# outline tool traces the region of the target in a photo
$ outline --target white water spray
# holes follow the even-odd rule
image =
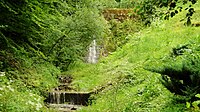
[[[89,48],[88,62],[91,63],[97,63],[98,56],[97,49],[96,40],[93,40]]]

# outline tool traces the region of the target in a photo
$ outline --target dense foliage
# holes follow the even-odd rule
[[[135,13],[137,13],[145,24],[148,25],[156,18],[162,18],[167,20],[171,17],[173,17],[177,14],[181,12],[183,11],[181,10],[187,10],[188,12],[184,18],[180,18],[183,20],[186,20],[185,24],[187,25],[191,25],[192,14],[193,15],[195,11],[195,10],[193,7],[193,5],[197,3],[197,0],[136,0],[138,1],[132,0],[121,0],[119,3],[118,7],[123,8],[133,8]],[[165,9],[162,8],[165,7]]]
[[[29,1],[24,0],[18,1],[11,1],[7,0],[1,2],[1,30],[1,48],[2,50],[9,49],[9,53],[17,52],[10,49],[17,48],[14,50],[18,50],[24,48],[28,53],[30,57],[35,56],[39,56],[47,61],[52,62],[57,66],[61,67],[62,69],[66,69],[65,67],[79,58],[84,56],[87,48],[89,44],[93,39],[97,39],[101,37],[104,31],[104,20],[100,16],[96,4],[90,3],[90,1],[79,2],[69,1],[61,1],[57,0],[47,1],[45,0],[41,1],[37,1],[33,0]]]
[[[168,23],[168,26],[160,21],[156,23],[157,17],[165,17],[166,20],[170,17],[176,17],[183,9],[187,10],[186,17],[188,26],[191,22],[191,16],[195,14],[192,5],[196,4],[197,0],[102,0],[0,0],[0,111],[6,112],[35,111],[41,112],[54,111],[46,107],[44,103],[47,92],[58,85],[57,79],[61,72],[66,71],[74,76],[73,87],[81,91],[88,91],[106,83],[110,86],[99,95],[95,96],[96,99],[91,107],[84,109],[87,111],[142,111],[179,111],[184,109],[184,104],[174,106],[174,103],[171,98],[172,94],[164,88],[158,80],[160,76],[143,68],[146,64],[157,65],[151,62],[159,60],[163,61],[164,54],[172,47],[173,51],[161,68],[157,69],[150,69],[153,71],[162,74],[162,82],[170,91],[181,96],[184,101],[192,102],[196,100],[199,92],[199,42],[199,29],[181,26],[176,28],[172,27],[173,21]],[[146,24],[153,23],[149,29],[145,27],[138,21],[128,19],[123,21],[114,20],[106,21],[101,14],[104,9],[109,8],[134,8],[134,12],[140,15],[140,20]],[[88,46],[95,38],[101,48],[101,55],[114,54],[94,65],[82,63],[86,55]],[[184,46],[174,47],[175,45],[188,42],[197,43]],[[190,5],[181,7],[187,3]],[[77,64],[81,59],[81,65]],[[74,66],[70,66],[75,62]],[[67,71],[72,68],[72,71]]]
[[[153,71],[162,74],[162,80],[161,80],[165,87],[171,91],[171,92],[176,94],[177,95],[178,95],[177,100],[182,101],[194,101],[198,99],[194,96],[199,93],[200,93],[200,69],[200,65],[199,58],[200,60],[199,53],[199,47],[197,44],[193,44],[191,45],[183,45],[173,49],[171,54],[170,57],[165,59],[163,66],[161,66],[156,69],[152,70]]]
[[[102,41],[101,46],[102,44],[104,49],[101,50],[105,50],[103,52],[103,54],[108,55],[110,53],[115,51],[119,48],[123,47],[123,45],[125,45],[129,40],[130,36],[134,33],[139,32],[143,25],[139,22],[135,20],[125,20],[122,22],[121,22],[117,20],[113,19],[108,22],[109,27],[108,28],[109,30],[107,32],[107,37],[102,40],[101,43]]]
[[[103,1],[86,0],[82,1],[66,0],[39,0],[41,1],[33,0],[1,0],[0,5],[0,55],[0,111],[7,111],[11,112],[24,111],[50,111],[44,106],[43,97],[41,96],[47,96],[46,91],[49,90],[57,85],[57,77],[61,70],[66,70],[70,64],[79,59],[83,60],[88,46],[93,39],[98,39],[104,36],[104,32],[106,24],[104,19],[100,14],[100,10],[105,7]]]
[[[185,94],[186,91],[184,92],[185,96],[180,96],[176,98],[177,94],[173,92],[172,93],[162,85],[160,79],[163,75],[153,72],[143,68],[153,68],[153,70],[163,70],[163,62],[167,61],[166,66],[167,66],[176,70],[181,70],[182,64],[180,63],[176,63],[176,60],[180,60],[178,62],[184,61],[189,69],[190,63],[190,59],[194,57],[189,58],[191,53],[192,55],[197,54],[199,55],[198,51],[199,47],[200,38],[199,31],[200,31],[199,27],[187,27],[178,20],[186,15],[182,13],[173,18],[168,21],[160,21],[158,20],[153,22],[150,27],[143,29],[136,33],[130,35],[127,43],[123,47],[118,49],[106,58],[101,60],[97,65],[92,65],[77,63],[77,65],[71,72],[76,79],[72,84],[81,91],[93,90],[94,89],[108,84],[112,86],[107,87],[101,92],[97,95],[94,96],[92,105],[88,107],[83,108],[80,112],[93,112],[100,111],[107,112],[105,111],[122,112],[190,112],[200,112],[197,105],[194,110],[192,100],[180,100],[180,99],[187,99],[194,94]],[[192,68],[198,66],[197,62],[195,65],[191,65]],[[174,56],[173,54],[177,52],[180,55]],[[187,105],[191,105],[186,107],[186,101],[188,101]],[[194,19],[196,15],[198,18],[199,14],[195,14]],[[188,48],[184,49],[185,44]],[[181,55],[184,52],[186,55]],[[178,66],[172,66],[174,65],[180,65]],[[196,104],[200,104],[197,101]],[[183,81],[178,80],[182,83]],[[191,86],[188,88],[192,88]],[[194,91],[192,90],[188,92]]]

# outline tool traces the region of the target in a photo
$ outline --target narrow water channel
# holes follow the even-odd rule
[[[91,94],[92,93],[86,92],[80,92],[72,91],[71,92],[72,88],[70,88],[70,83],[72,82],[72,78],[68,76],[60,76],[59,79],[60,85],[48,93],[49,94],[47,99],[47,103],[50,108],[54,108],[60,111],[61,112],[69,112],[77,110],[84,106],[87,106],[88,104],[88,100]]]

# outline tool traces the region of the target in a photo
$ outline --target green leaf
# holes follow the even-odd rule
[[[196,94],[195,97],[200,98],[200,94]]]
[[[192,105],[188,102],[186,102],[186,108],[190,108],[191,106]]]
[[[192,105],[195,109],[199,109],[198,105],[200,104],[200,100],[196,101],[195,100],[192,104]]]

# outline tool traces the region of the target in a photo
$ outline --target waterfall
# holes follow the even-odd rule
[[[53,90],[48,93],[48,98],[46,99],[47,103],[50,108],[56,108],[58,110],[66,112],[70,111],[71,112],[71,110],[75,110],[79,109],[83,106],[87,106],[89,101],[89,98],[91,94],[90,92],[83,92],[69,91],[71,90],[69,86],[72,81],[72,77],[68,76],[60,76],[59,79],[60,84],[59,86],[54,88]]]
[[[89,48],[88,62],[91,63],[97,63],[98,55],[97,47],[96,42],[96,40],[93,40]]]
[[[67,104],[78,105],[82,105],[86,106],[88,104],[88,100],[90,96],[90,93],[78,92],[68,92],[64,91],[66,92],[60,91],[53,91],[55,92],[50,92],[49,95],[49,101],[47,101],[51,104]]]

